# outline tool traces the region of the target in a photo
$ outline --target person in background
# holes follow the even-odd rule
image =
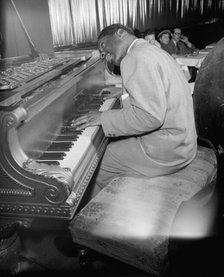
[[[180,28],[174,28],[172,34],[172,38],[170,44],[171,47],[172,45],[173,52],[172,54],[180,55],[193,54],[197,55],[199,51],[195,46],[195,45],[188,40],[188,37],[182,35],[182,33]]]
[[[169,30],[165,30],[161,31],[158,35],[158,39],[160,42],[162,48],[175,58],[179,55],[194,54],[198,54],[198,49],[190,42],[186,36],[182,36],[181,33],[181,29],[177,28],[173,29],[173,33]]]
[[[162,31],[158,34],[158,39],[160,42],[161,48],[168,53],[175,59],[176,59],[178,55],[175,54],[175,47],[171,40],[171,34],[172,34],[170,30],[167,29]],[[191,76],[189,70],[190,69],[186,66],[180,66],[184,73],[187,80],[190,80]]]
[[[158,47],[161,47],[160,43],[156,40],[156,38],[155,31],[154,31],[150,29],[146,30],[144,38],[145,38],[145,40],[149,42],[149,43],[154,45]]]
[[[167,52],[174,58],[176,59],[179,55],[189,55],[189,54],[193,55],[197,55],[200,51],[190,42],[186,36],[182,36],[180,28],[173,28],[173,33],[169,30],[164,30],[158,34],[158,38],[160,41],[161,47]],[[196,76],[197,72],[197,68],[188,65],[188,69],[190,77],[188,81],[190,83],[195,81]]]
[[[121,24],[113,24],[104,28],[98,36],[98,45],[102,58],[120,67],[123,89],[130,97],[129,105],[120,109],[114,109],[101,112],[99,111],[92,111],[72,122],[72,126],[78,130],[82,130],[90,126],[102,126],[104,133],[110,140],[102,159],[96,177],[95,191],[91,194],[94,196],[114,178],[120,176],[127,176],[150,177],[161,176],[173,173],[183,168],[193,160],[197,151],[197,138],[194,118],[192,98],[189,86],[183,73],[174,59],[159,47],[154,47],[147,42],[143,38],[138,39],[130,28]],[[113,97],[114,90],[111,88],[109,97]]]
[[[172,54],[170,50],[170,47],[169,47],[171,39],[171,31],[167,29],[162,31],[158,34],[158,36],[157,37],[159,41],[161,48],[170,54]]]
[[[173,57],[177,57],[179,55],[198,55],[199,51],[200,50],[196,48],[195,45],[188,40],[188,37],[182,35],[181,29],[179,28],[174,28],[172,34],[172,38],[170,44],[170,48],[173,49],[173,54],[172,52]],[[198,69],[194,67],[190,66],[188,66],[188,69],[191,77],[189,81],[188,82],[190,83],[195,81]]]

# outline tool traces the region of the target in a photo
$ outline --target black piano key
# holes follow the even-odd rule
[[[61,130],[60,134],[57,135],[59,136],[70,137],[73,138],[71,137],[76,137],[81,134],[79,133],[81,132],[76,132],[76,131],[75,127],[73,132],[71,128],[70,131],[68,128],[66,129]]]
[[[73,146],[73,142],[69,141],[71,142],[67,141],[66,142],[58,141],[53,141],[51,145],[50,144],[50,148],[54,148],[55,146],[55,150],[57,147],[58,149],[62,147],[63,148],[69,149],[70,148]]]
[[[47,150],[48,151],[55,151],[64,152],[68,152],[71,148],[72,147],[67,147],[67,148],[62,146],[52,145],[54,146],[50,146]]]
[[[70,135],[68,134],[74,135],[76,134],[77,136],[81,134],[82,134],[83,131],[81,130],[76,130],[76,128],[71,126],[66,126],[61,129],[61,134],[66,134]]]
[[[70,140],[75,142],[76,141],[78,140],[79,136],[79,134],[75,134],[74,132],[74,134],[70,133],[62,133],[64,134],[60,134],[57,138],[61,137],[59,138],[63,139],[64,138],[69,139],[70,137]]]
[[[65,133],[61,133],[61,134],[56,137],[59,138],[63,138],[71,140],[71,141],[76,140],[77,140],[77,136],[78,138],[77,134],[71,134]]]
[[[41,162],[46,161],[54,161],[63,160],[64,158],[59,156],[57,157],[41,157],[43,156],[39,157],[39,160],[37,161],[43,161]]]
[[[71,135],[65,133],[63,134],[64,133],[60,134],[53,140],[58,141],[67,141],[65,142],[69,141],[67,142],[72,141],[70,142],[75,141],[78,139],[78,135],[75,133]]]
[[[61,136],[60,136],[55,139],[56,143],[57,141],[62,142],[76,141],[78,139],[73,139]]]
[[[63,159],[63,158],[66,154],[62,152],[56,152],[48,153],[50,152],[46,153],[44,152],[41,157],[38,158],[41,160],[56,160]]]
[[[56,149],[51,149],[53,148],[49,149],[49,148],[45,151],[43,152],[46,153],[63,153],[67,151],[69,151],[69,149],[62,149],[64,150],[60,149],[62,150]]]
[[[54,160],[51,161],[47,160],[36,160],[36,162],[40,163],[44,163],[50,165],[55,165],[59,166],[60,164],[58,161]]]
[[[68,151],[70,150],[72,146],[71,145],[67,146],[69,145],[63,145],[63,141],[61,144],[55,143],[57,144],[53,143],[53,144],[49,146],[47,150],[52,151],[50,150],[55,151],[60,151],[58,152],[63,151]]]

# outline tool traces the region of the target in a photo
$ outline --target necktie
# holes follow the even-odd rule
[[[177,50],[177,54],[180,54],[180,46],[178,41],[176,44]]]

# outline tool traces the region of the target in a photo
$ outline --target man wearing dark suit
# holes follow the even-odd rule
[[[181,33],[181,29],[179,28],[175,28],[173,29],[172,38],[170,42],[170,44],[173,45],[169,47],[173,47],[175,52],[173,53],[174,55],[173,55],[175,58],[175,55],[179,55],[193,54],[197,55],[199,51],[195,46],[195,45],[190,42],[189,41],[187,37],[182,35]],[[187,82],[193,82],[195,81],[197,72],[197,68],[188,66],[188,69],[191,76],[190,80]]]
[[[197,51],[198,51],[194,44],[190,43],[187,37],[182,35],[181,33],[181,29],[179,28],[175,28],[173,29],[172,38],[170,42],[173,46],[174,52],[174,54],[180,55],[191,54]]]

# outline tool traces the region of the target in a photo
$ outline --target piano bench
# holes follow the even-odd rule
[[[74,243],[84,246],[100,253],[111,257],[142,270],[152,274],[158,276],[165,272],[169,263],[168,252],[169,238],[173,236],[183,235],[190,236],[205,236],[208,228],[210,220],[205,219],[201,227],[201,216],[206,217],[206,214],[199,215],[195,212],[191,216],[200,216],[199,217],[191,219],[187,213],[183,213],[186,218],[182,218],[181,222],[185,224],[174,224],[178,227],[173,230],[173,225],[176,215],[181,203],[186,202],[198,195],[199,192],[206,191],[200,195],[200,201],[196,200],[199,206],[207,203],[212,197],[216,182],[217,176],[217,162],[215,152],[209,148],[198,146],[198,151],[196,157],[189,166],[172,175],[153,178],[119,177],[115,178],[93,198],[83,208],[72,220],[69,227],[72,237]],[[192,222],[197,226],[192,226]]]

